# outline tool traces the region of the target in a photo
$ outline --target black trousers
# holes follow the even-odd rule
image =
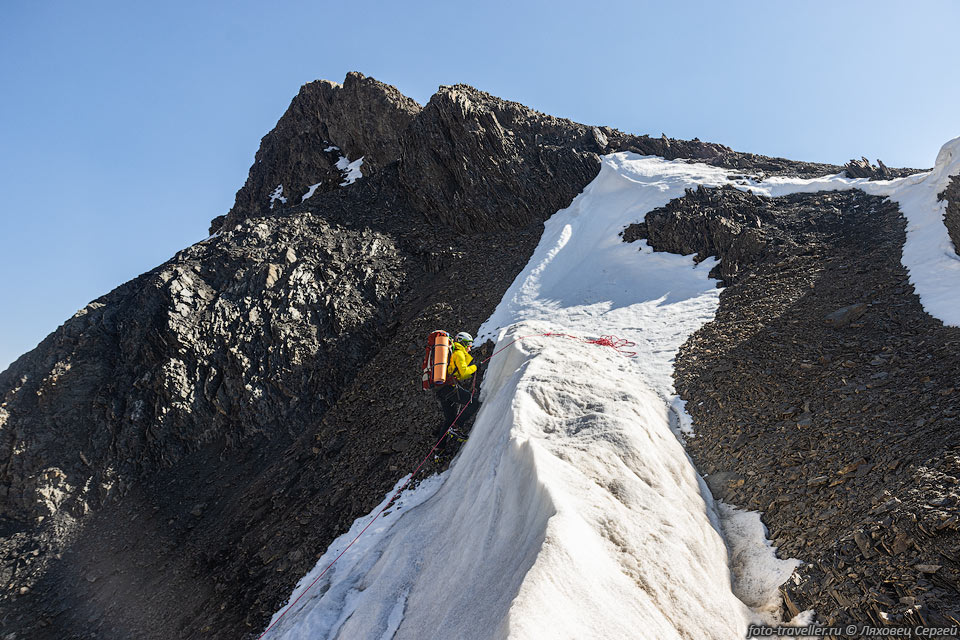
[[[440,405],[444,418],[436,433],[437,439],[441,436],[456,422],[456,426],[462,428],[479,408],[480,404],[475,395],[471,402],[471,389],[462,387],[457,383],[440,387],[435,391],[436,397]]]

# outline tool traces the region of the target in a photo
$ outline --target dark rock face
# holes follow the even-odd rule
[[[399,176],[413,206],[430,218],[462,231],[523,226],[535,220],[540,221],[567,205],[599,171],[599,162],[595,152],[597,145],[588,128],[569,121],[543,115],[516,103],[504,101],[464,85],[442,88],[429,102],[414,124],[404,134]],[[584,150],[590,144],[594,151]]]
[[[799,583],[789,582],[783,587],[788,615],[813,607],[822,621],[832,624],[858,623],[876,626],[951,625],[960,618],[960,532],[957,527],[957,440],[960,398],[955,387],[960,375],[960,329],[945,327],[923,311],[900,262],[905,223],[895,204],[857,192],[802,194],[773,199],[753,199],[725,188],[708,195],[695,191],[646,217],[650,236],[663,239],[661,249],[681,241],[667,231],[682,227],[694,238],[683,249],[735,259],[738,267],[732,276],[720,266],[727,282],[716,318],[691,337],[678,355],[674,379],[694,421],[696,433],[687,448],[712,488],[728,502],[760,511],[781,556],[800,558]],[[739,253],[733,209],[759,218],[768,229],[756,241],[767,250]]]
[[[701,186],[696,190],[687,189],[685,198],[673,200],[665,206],[648,213],[643,222],[629,225],[622,234],[626,243],[645,238],[655,249],[684,255],[695,254],[698,262],[712,256],[723,257],[721,263],[711,271],[711,276],[731,281],[743,266],[758,262],[770,256],[778,256],[790,250],[794,242],[774,221],[772,214],[761,197],[726,186],[721,189],[708,189]]]
[[[235,205],[225,218],[216,218],[211,225],[211,234],[225,226],[229,227],[246,217],[266,214],[282,205],[293,206],[300,203],[311,187],[319,183],[315,191],[324,192],[339,188],[344,179],[343,171],[335,165],[343,156],[352,161],[363,158],[362,172],[372,174],[400,156],[399,135],[420,110],[420,106],[395,88],[352,71],[341,85],[321,79],[304,85],[276,126],[262,141],[246,183],[237,193]],[[282,186],[281,196],[287,201],[271,198],[278,186]]]
[[[542,225],[516,230],[508,237],[496,232],[464,234],[431,224],[405,205],[394,165],[348,188],[324,194],[282,214],[250,219],[180,253],[168,263],[104,296],[2,375],[4,451],[16,452],[3,461],[5,492],[0,534],[0,566],[13,565],[6,584],[17,586],[6,599],[0,594],[0,610],[22,619],[14,628],[32,638],[143,638],[242,637],[262,627],[326,545],[372,507],[429,450],[440,415],[432,395],[419,392],[420,339],[437,327],[474,330],[495,306],[536,245]]]
[[[939,195],[939,199],[947,201],[946,210],[944,214],[944,222],[957,253],[960,254],[960,176],[954,176],[946,190]]]
[[[227,446],[287,432],[286,421],[323,410],[376,343],[377,326],[382,323],[403,279],[403,261],[390,238],[370,232],[351,232],[306,213],[294,218],[250,220],[221,236],[186,249],[168,263],[124,285],[87,306],[0,377],[0,388],[10,389],[4,397],[3,452],[18,451],[3,460],[0,481],[4,494],[2,515],[27,520],[64,510],[78,517],[113,493],[123,494],[131,482],[176,463],[197,446],[217,439]],[[336,361],[343,366],[317,369],[317,362]]]

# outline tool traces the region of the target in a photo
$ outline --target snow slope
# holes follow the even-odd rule
[[[538,248],[479,334],[496,338],[500,351],[490,362],[482,390],[483,404],[468,442],[449,471],[410,490],[301,598],[304,591],[382,507],[335,541],[290,597],[297,605],[276,613],[269,638],[743,638],[749,621],[772,620],[780,604],[777,589],[799,562],[775,558],[757,514],[716,505],[676,437],[688,419],[672,388],[672,362],[681,343],[716,312],[720,291],[708,276],[713,260],[694,265],[690,257],[654,252],[644,243],[624,244],[618,234],[625,226],[698,184],[717,185],[728,182],[723,169],[621,153],[605,157],[599,175],[568,207],[548,220]],[[928,208],[933,173],[885,183],[868,183],[835,176],[814,180],[778,179],[738,185],[769,195],[864,186]],[[611,334],[637,342],[633,359],[611,348],[543,332],[588,336]],[[913,268],[912,277],[923,277],[923,268]]]

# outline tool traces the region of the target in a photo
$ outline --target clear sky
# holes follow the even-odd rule
[[[941,144],[960,134],[960,3],[952,1],[752,1],[592,2],[552,1],[416,2],[225,1],[144,3],[104,0],[87,2],[6,0],[0,11],[0,371],[88,302],[172,256],[176,251],[205,237],[210,219],[227,211],[244,180],[262,136],[272,128],[302,83],[321,78],[339,81],[352,69],[394,85],[423,104],[440,84],[466,83],[550,114],[633,132],[718,142],[742,151],[841,164],[862,154],[894,166],[931,167]]]

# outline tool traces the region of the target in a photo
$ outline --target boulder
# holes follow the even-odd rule
[[[835,311],[825,316],[824,321],[826,325],[836,328],[842,328],[847,326],[854,322],[865,314],[869,306],[864,303],[857,303],[857,304],[846,306]]]

